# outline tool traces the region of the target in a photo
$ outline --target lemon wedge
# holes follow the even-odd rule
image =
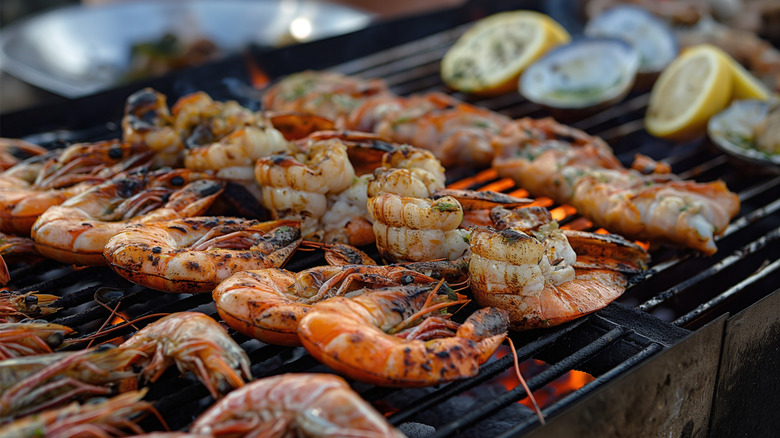
[[[708,44],[701,44],[687,49],[673,61],[661,74],[651,91],[649,104],[645,119],[645,128],[653,136],[674,140],[688,140],[703,134],[710,117],[724,109],[731,100],[734,80],[734,75],[728,59],[720,49]]]
[[[724,52],[722,53],[727,59],[733,75],[733,85],[732,100],[740,100],[753,99],[767,101],[771,96],[771,92],[763,83],[749,72],[733,58]]]
[[[441,75],[444,82],[453,89],[469,93],[493,95],[511,91],[516,89],[519,76],[525,68],[552,48],[570,41],[571,37],[563,27],[547,15],[532,11],[513,11],[494,14],[479,21],[464,33],[447,52],[441,62]]]

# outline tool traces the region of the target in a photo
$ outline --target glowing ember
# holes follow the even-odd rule
[[[451,184],[446,188],[453,189],[467,189],[473,185],[480,183],[486,182],[497,178],[497,171],[493,169],[490,169],[483,171],[474,176],[462,179]]]
[[[525,198],[529,196],[529,192],[527,190],[523,189],[518,189],[514,191],[509,193],[510,196],[521,198]]]
[[[575,370],[570,371],[541,388],[532,392],[539,406],[543,409],[562,399],[568,395],[576,391],[595,379],[593,376],[587,373]],[[534,376],[546,370],[550,365],[542,361],[534,359],[529,359],[519,363],[520,371],[524,378],[528,381]],[[513,370],[510,369],[493,379],[502,385],[509,391],[520,385]],[[499,358],[509,353],[509,348],[503,345],[496,352],[496,357]],[[533,408],[530,398],[526,397],[518,402],[533,410]]]
[[[569,223],[560,228],[566,229],[581,230],[585,230],[590,228],[594,225],[590,220],[580,217],[575,219]]]
[[[265,88],[270,82],[270,78],[251,57],[252,56],[247,56],[246,59],[247,67],[249,74],[250,82],[253,87],[260,90]]]
[[[576,214],[577,210],[573,207],[568,205],[560,205],[562,206],[550,210],[551,215],[556,221],[560,221],[569,216]]]
[[[504,178],[484,186],[479,189],[481,191],[491,191],[500,192],[511,188],[515,186],[515,182],[509,178]]]

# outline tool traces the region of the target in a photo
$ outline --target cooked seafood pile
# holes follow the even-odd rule
[[[75,350],[91,337],[76,337],[72,328],[31,319],[56,314],[55,296],[32,292],[0,291],[0,436],[71,436],[83,433],[112,436],[143,433],[139,421],[166,423],[143,397],[170,365],[195,376],[217,402],[191,424],[192,436],[258,435],[294,431],[315,436],[403,436],[336,374],[289,374],[254,380],[247,355],[223,326],[267,344],[301,347],[335,373],[353,381],[388,387],[430,386],[475,376],[511,332],[555,326],[603,308],[625,292],[628,282],[650,264],[649,253],[634,240],[689,247],[709,256],[717,251],[715,241],[739,210],[739,199],[721,182],[700,183],[678,179],[667,166],[640,155],[631,168],[623,167],[605,141],[549,119],[513,119],[440,93],[403,97],[392,94],[384,82],[311,71],[288,76],[266,91],[263,111],[252,111],[234,102],[217,102],[202,91],[185,96],[169,107],[165,96],[151,89],[140,90],[127,98],[120,140],[76,144],[54,151],[10,140],[0,181],[0,254],[10,260],[46,258],[77,266],[104,265],[131,282],[164,293],[202,293],[213,302],[221,321],[196,311],[144,316],[145,326],[128,338]],[[498,192],[448,189],[445,169],[464,166],[475,170],[491,167],[534,195],[570,206],[612,234],[565,230],[539,202]],[[327,264],[295,272],[284,266],[298,251],[322,251]],[[246,198],[238,211],[226,197],[227,187],[239,187]],[[372,260],[364,247],[375,248],[382,260]],[[0,269],[3,285],[11,281],[7,269]],[[478,310],[465,314],[472,300]]]

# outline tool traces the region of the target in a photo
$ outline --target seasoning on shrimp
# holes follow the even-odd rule
[[[50,208],[38,218],[33,227],[31,234],[40,253],[50,258],[67,263],[90,265],[106,265],[103,250],[108,240],[128,225],[135,223],[145,223],[198,215],[205,211],[222,191],[224,183],[213,179],[207,175],[182,169],[174,171],[164,169],[153,173],[137,172],[115,178],[97,186],[67,201],[61,205]]]
[[[478,305],[499,307],[509,312],[512,330],[518,330],[554,326],[600,309],[621,295],[625,291],[626,279],[623,274],[640,272],[649,260],[647,253],[641,247],[617,236],[599,237],[593,233],[569,232],[560,229],[547,210],[539,207],[519,208],[511,211],[499,207],[490,212],[498,229],[479,227],[473,229],[471,235],[471,256],[469,262],[470,286]]]
[[[298,324],[298,336],[309,353],[329,367],[350,378],[382,386],[426,386],[474,376],[506,337],[509,326],[509,317],[505,310],[494,308],[482,308],[471,315],[461,324],[451,321],[447,313],[441,313],[446,307],[466,303],[444,284],[419,284],[371,290],[353,297],[334,297],[315,304]]]
[[[314,304],[329,297],[346,295],[355,291],[394,285],[436,283],[435,279],[406,267],[396,266],[341,265],[314,267],[296,273],[281,269],[267,269],[238,272],[214,288],[213,296],[218,312],[224,321],[234,329],[246,335],[268,343],[280,345],[301,345],[297,333],[298,323]]]
[[[70,198],[87,190],[95,185],[126,171],[147,165],[152,156],[145,146],[119,142],[114,139],[105,142],[76,144],[66,148],[31,158],[7,170],[0,175],[0,231],[24,235],[28,235],[35,220],[51,206],[58,205]]]
[[[108,240],[103,253],[108,263],[117,273],[131,281],[147,287],[168,292],[187,293],[210,292],[223,280],[236,272],[247,270],[282,266],[295,251],[301,242],[299,222],[287,220],[263,222],[238,218],[214,217],[194,217],[131,225]]]
[[[392,427],[385,418],[358,394],[340,377],[329,374],[288,374],[259,379],[239,389],[233,391],[198,417],[190,429],[192,433],[213,436],[237,435],[242,436],[298,435],[310,437],[337,437],[402,438],[404,435]]]

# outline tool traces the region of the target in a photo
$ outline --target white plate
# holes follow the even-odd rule
[[[136,0],[95,6],[69,6],[31,17],[8,26],[0,31],[0,67],[25,82],[67,97],[78,97],[116,86],[129,69],[131,48],[138,43],[157,41],[168,32],[183,41],[206,38],[212,41],[225,53],[236,52],[251,43],[266,46],[276,46],[290,41],[292,20],[308,20],[310,33],[296,41],[304,42],[358,30],[368,25],[373,18],[370,14],[351,8],[319,1],[283,0],[182,0],[155,1]]]

